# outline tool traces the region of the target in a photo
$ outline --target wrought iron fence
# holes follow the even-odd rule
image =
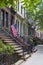
[[[10,54],[2,53],[0,53],[0,65],[12,65],[16,63],[16,62],[22,57],[18,56],[18,54],[14,52],[15,53]]]
[[[7,55],[9,54],[4,53],[0,53],[0,65],[10,65],[14,63],[15,63],[15,56],[14,55],[16,54]]]

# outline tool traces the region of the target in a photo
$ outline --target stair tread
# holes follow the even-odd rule
[[[30,55],[32,54],[29,54],[25,55],[25,57],[26,59],[32,56]]]
[[[21,47],[21,46],[14,42],[10,43],[10,41],[8,44],[13,46],[17,46]]]
[[[23,60],[22,59],[18,60],[15,64],[12,65],[19,65],[23,63]]]
[[[9,42],[12,43],[14,41],[10,41],[4,40],[4,42],[9,43]]]
[[[20,47],[16,48],[14,49],[16,50],[22,50],[22,48]]]
[[[20,47],[16,48],[14,49],[23,49]]]
[[[14,42],[10,43],[11,42],[7,43],[13,45],[18,45],[18,44]]]
[[[1,39],[4,41],[8,42],[12,41],[13,43],[13,40],[11,39]]]
[[[6,39],[2,38],[4,40],[11,40],[13,39],[8,39],[10,38]]]
[[[0,35],[5,35],[5,33],[0,33]]]
[[[15,48],[21,47],[18,45],[12,45],[16,47]]]
[[[31,55],[31,54],[27,54],[23,57],[26,59],[27,59],[32,56]],[[23,58],[22,56],[21,58]]]
[[[19,53],[20,56],[24,55],[22,54],[24,53]],[[25,56],[27,53],[28,52],[24,52]]]
[[[11,37],[5,36],[2,37],[6,38],[10,38]]]
[[[2,40],[7,39],[11,39],[7,37],[2,37],[1,36]]]
[[[22,53],[24,51],[22,50],[16,50],[17,53]]]
[[[8,39],[11,37],[0,36],[1,37],[5,39],[7,38]]]

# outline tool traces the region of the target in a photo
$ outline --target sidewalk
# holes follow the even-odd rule
[[[43,45],[38,45],[37,48],[38,49],[36,53],[33,53],[31,57],[22,63],[21,65],[43,65]]]

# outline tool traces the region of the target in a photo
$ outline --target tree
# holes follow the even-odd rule
[[[14,10],[16,7],[16,2],[19,0],[0,0],[0,7],[8,6],[9,7],[13,6]]]
[[[27,8],[26,14],[26,18],[27,20],[31,18],[32,18],[34,22],[33,23],[33,24],[36,23],[38,24],[36,25],[40,27],[38,28],[43,30],[43,1],[42,0],[36,5],[35,9],[33,6],[33,9],[29,10],[31,9],[28,10]]]
[[[37,12],[35,16],[35,20],[38,20],[38,24],[40,27],[40,29],[43,29],[43,1],[41,1],[40,5],[38,7],[39,11]]]
[[[38,4],[39,4],[41,0],[21,0],[22,4],[23,2],[23,7],[26,8],[31,11],[32,10],[36,9]]]
[[[29,19],[30,17],[33,18],[35,22],[36,21],[38,20],[39,24],[37,24],[41,27],[39,28],[43,28],[43,24],[42,26],[43,22],[43,17],[42,19],[43,15],[43,0],[0,0],[0,7],[6,6],[6,5],[10,7],[13,6],[13,8],[16,8],[16,2],[19,1],[22,3],[24,9],[25,7],[27,11],[26,15],[27,14],[28,14],[27,16]],[[28,17],[28,16],[29,16],[29,17]]]
[[[41,0],[0,0],[0,6],[2,6],[2,7],[7,5],[8,6],[14,5],[15,7],[16,2],[19,1],[24,5],[22,6],[31,10],[36,7],[36,6],[39,2]]]

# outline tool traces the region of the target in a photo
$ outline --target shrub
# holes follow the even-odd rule
[[[8,54],[10,54],[14,52],[14,47],[10,45],[6,44],[3,43],[1,39],[0,42],[0,53],[4,52]]]

